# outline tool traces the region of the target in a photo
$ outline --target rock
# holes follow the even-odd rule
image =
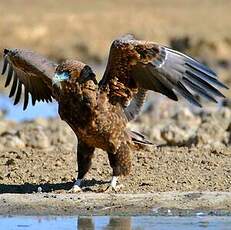
[[[37,126],[30,124],[29,124],[25,127],[24,127],[18,131],[20,138],[25,142],[26,146],[32,147],[34,148],[45,149],[50,147],[50,142],[49,138],[46,134],[44,128],[41,126]]]
[[[37,189],[38,194],[39,193],[42,193],[42,187],[39,186]]]
[[[24,148],[25,146],[25,145],[24,141],[19,138],[18,133],[14,130],[10,130],[12,131],[2,133],[1,136],[1,143],[3,147],[20,148]]]
[[[180,127],[175,124],[170,124],[161,130],[161,137],[166,141],[167,145],[181,146],[190,144],[190,139],[192,139],[195,133],[193,129],[190,129],[190,127]]]
[[[36,118],[34,121],[36,125],[46,127],[49,125],[49,120],[44,118]]]
[[[149,135],[151,140],[160,144],[163,142],[163,139],[161,135],[161,125],[158,125],[154,127],[150,130],[149,134],[147,131],[148,135],[148,137]]]
[[[180,107],[179,107],[177,111],[171,118],[175,121],[178,126],[189,126],[194,129],[198,128],[198,127],[201,122],[201,117],[197,115],[194,114],[188,107],[182,106]]]
[[[212,146],[217,147],[223,146],[225,142],[228,138],[228,133],[227,131],[230,120],[229,121],[223,117],[227,116],[226,112],[222,113],[218,113],[214,115],[206,117],[202,120],[202,122],[197,131],[195,137],[195,143],[197,146],[201,146],[206,145],[212,147]]]
[[[8,132],[14,125],[15,127],[15,122],[4,120],[0,120],[0,135],[5,132]]]
[[[56,135],[51,135],[51,145],[56,145],[54,146],[60,145],[62,148],[63,149],[70,151],[72,151],[74,147],[74,151],[76,151],[76,136],[69,126],[64,122],[59,120],[57,126],[57,122],[56,120],[56,125],[53,127],[51,128],[50,126],[50,131]]]
[[[223,108],[222,108],[214,114],[215,117],[223,129],[227,130],[227,129],[231,122],[231,110],[229,108],[225,107]]]

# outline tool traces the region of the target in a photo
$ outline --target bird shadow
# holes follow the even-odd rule
[[[0,194],[7,193],[15,193],[22,194],[27,193],[46,192],[64,191],[68,191],[69,190],[73,187],[74,183],[73,181],[68,181],[70,182],[56,183],[50,183],[36,184],[32,183],[16,184],[0,184]],[[93,180],[84,180],[83,183],[83,191],[91,191],[90,187],[94,187],[95,186],[105,184],[109,182],[107,181],[106,181],[91,179]]]
[[[106,181],[100,180],[93,179],[89,180],[84,180],[82,184],[81,183],[82,191],[87,192],[96,192],[100,191],[98,189],[98,187],[102,187],[101,186],[109,183],[111,181]]]

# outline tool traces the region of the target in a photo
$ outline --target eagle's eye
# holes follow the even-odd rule
[[[93,80],[96,85],[97,83],[97,82],[95,78],[95,75],[92,70],[88,65],[85,65],[83,69],[82,69],[80,73],[79,82],[84,82],[88,80]]]

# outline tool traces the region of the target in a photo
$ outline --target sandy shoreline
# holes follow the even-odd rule
[[[200,212],[204,212],[208,214],[215,215],[223,214],[230,215],[231,209],[231,193],[221,192],[188,192],[184,193],[178,192],[165,192],[161,193],[126,194],[79,193],[81,194],[19,194],[0,194],[0,215],[8,215],[6,214],[14,215],[141,215],[139,214],[148,215],[192,215]]]

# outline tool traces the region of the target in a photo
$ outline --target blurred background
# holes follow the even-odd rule
[[[174,48],[191,54],[210,64],[218,64],[222,67],[226,67],[230,65],[231,53],[231,29],[230,25],[231,19],[230,11],[231,7],[231,1],[223,0],[173,0],[169,1],[165,0],[117,0],[113,1],[105,0],[100,0],[96,1],[90,0],[81,1],[75,0],[48,0],[44,1],[38,0],[0,0],[0,11],[1,15],[0,26],[0,49],[7,47],[23,47],[37,51],[55,60],[60,61],[69,58],[75,58],[91,64],[100,65],[104,64],[107,57],[111,41],[118,36],[127,33],[132,33],[138,38],[154,41],[158,43],[172,46]],[[221,78],[225,77],[222,73]]]
[[[230,11],[231,7],[231,1],[223,0],[173,0],[169,1],[165,0],[117,0],[113,1],[105,0],[100,0],[96,1],[90,0],[81,1],[75,0],[48,0],[44,1],[38,0],[0,0],[0,12],[1,16],[0,25],[0,54],[2,57],[2,49],[8,47],[27,48],[38,52],[58,62],[72,58],[80,60],[92,66],[100,78],[105,66],[109,50],[110,45],[113,39],[123,34],[131,33],[140,39],[150,40],[173,48],[191,55],[197,58],[217,71],[220,77],[227,85],[231,85],[231,29],[230,25],[231,19]],[[0,108],[11,110],[15,113],[18,107],[13,108],[11,101],[6,97],[0,97]],[[0,81],[0,93],[5,91],[3,78]],[[41,107],[27,113],[39,113]],[[230,91],[223,92],[228,96]],[[28,116],[24,112],[23,116]]]

